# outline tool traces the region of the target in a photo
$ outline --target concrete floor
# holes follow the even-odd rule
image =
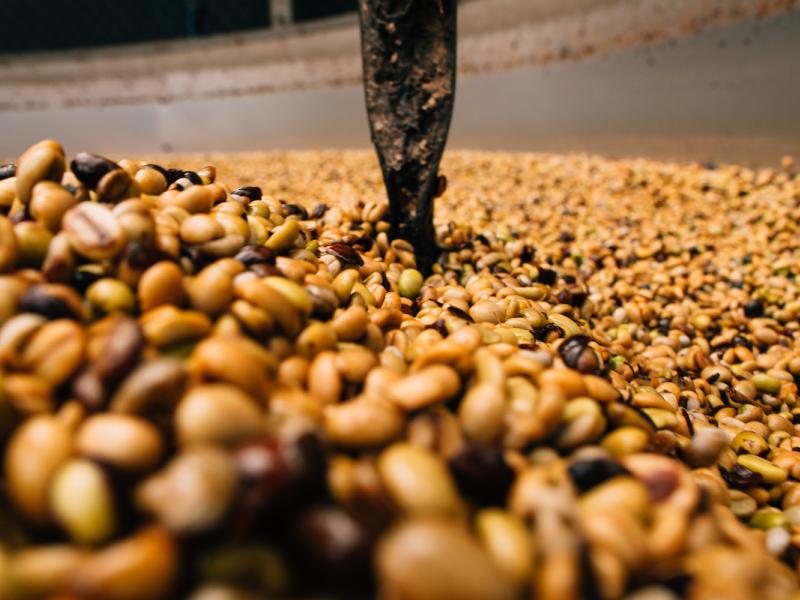
[[[537,151],[583,151],[614,156],[647,156],[660,159],[701,160],[775,164],[784,153],[800,157],[800,79],[797,75],[800,52],[800,10],[766,20],[704,30],[696,36],[634,47],[579,61],[526,67],[499,73],[467,75],[460,79],[450,147]],[[361,86],[345,87],[160,104],[98,108],[54,109],[23,112],[0,112],[0,156],[14,156],[37,139],[50,137],[62,140],[70,154],[84,149],[114,154],[328,147],[366,147],[369,141]]]

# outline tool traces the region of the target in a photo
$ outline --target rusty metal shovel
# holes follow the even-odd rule
[[[389,200],[392,237],[406,239],[414,245],[419,268],[427,273],[438,256],[433,219],[433,203],[440,185],[438,169],[446,142],[454,103],[456,68],[456,24],[457,0],[359,0],[365,94],[372,139],[378,155]]]

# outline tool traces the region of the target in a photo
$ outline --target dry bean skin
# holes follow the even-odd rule
[[[794,169],[606,160],[597,157],[452,153],[441,164],[450,184],[437,200],[435,222],[440,254],[429,273],[419,269],[411,243],[393,238],[379,172],[372,155],[357,152],[216,156],[216,169],[195,157],[117,161],[84,152],[68,157],[56,142],[45,139],[0,170],[0,497],[0,598],[154,599],[210,597],[553,598],[792,598],[797,595],[800,540],[800,446],[797,378],[800,374],[800,287],[797,274],[800,178]]]

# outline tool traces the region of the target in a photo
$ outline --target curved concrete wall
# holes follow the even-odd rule
[[[794,0],[474,0],[461,6],[459,53],[460,82],[451,139],[452,146],[534,150],[582,150],[616,154],[644,154],[658,157],[774,161],[783,153],[800,153],[800,125],[794,101],[800,91],[796,62],[800,52],[800,2]],[[10,58],[0,61],[0,155],[11,155],[41,136],[60,137],[71,149],[90,148],[108,152],[235,150],[321,146],[367,146],[368,138],[360,81],[357,25],[354,14],[316,24],[276,31],[121,48]]]

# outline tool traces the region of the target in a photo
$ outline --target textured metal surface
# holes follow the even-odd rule
[[[455,99],[457,0],[360,0],[362,52],[365,96],[372,140],[377,152],[388,194],[392,235],[409,240],[418,251],[418,261],[422,270],[427,270],[438,253],[432,217],[440,162],[447,139]]]

